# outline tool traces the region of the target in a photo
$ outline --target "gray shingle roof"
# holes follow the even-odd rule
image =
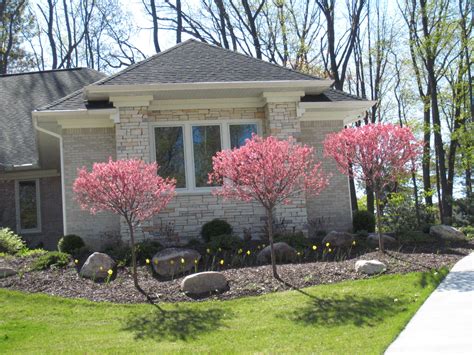
[[[229,50],[191,39],[153,56],[99,82],[98,85],[156,84],[161,83],[184,83],[207,82],[264,81],[299,80],[321,80],[319,78],[276,65]]]
[[[307,95],[302,98],[302,102],[329,102],[350,101],[367,101],[360,97],[335,89],[331,89],[326,91],[319,95]]]
[[[38,72],[4,75],[0,75],[0,165],[15,165],[36,163],[38,159],[35,130],[32,123],[31,112],[37,108],[45,105],[98,80],[103,79],[105,75],[92,69],[82,68],[77,69],[57,70]]]

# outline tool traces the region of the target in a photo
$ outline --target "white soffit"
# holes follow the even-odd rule
[[[302,121],[331,120],[343,120],[345,125],[358,121],[366,114],[364,113],[377,103],[377,101],[363,101],[356,100],[352,101],[328,102],[303,102],[299,103],[298,111],[298,115]]]

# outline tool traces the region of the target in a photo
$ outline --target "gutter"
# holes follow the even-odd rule
[[[54,132],[45,129],[39,126],[36,117],[33,117],[33,124],[36,130],[59,139],[60,149],[60,159],[61,181],[62,204],[63,226],[63,235],[67,235],[66,211],[65,185],[64,167],[63,144],[63,140],[62,136]]]

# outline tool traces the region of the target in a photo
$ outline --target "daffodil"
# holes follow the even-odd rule
[[[251,253],[249,249],[247,252],[247,255],[250,255]]]
[[[112,276],[113,272],[113,270],[111,269],[108,270],[108,275],[111,276]]]
[[[150,259],[147,258],[146,260],[146,264],[150,264]]]
[[[103,271],[103,266],[100,266],[99,269],[101,271]]]
[[[330,248],[328,250],[330,254],[332,251],[332,249]]]
[[[76,264],[78,264],[79,260],[78,262],[78,259],[75,259],[74,262]]]
[[[211,252],[212,251],[208,248],[207,247],[206,251],[209,255]]]
[[[198,260],[196,258],[194,261],[195,264],[198,264]]]
[[[184,258],[180,258],[182,259],[180,260],[183,265],[185,263],[185,259]]]
[[[158,264],[158,259],[154,259],[154,263],[155,265]]]
[[[299,252],[297,252],[297,255],[300,256],[302,254]]]
[[[221,252],[223,250],[220,248],[218,248],[218,251]]]
[[[241,249],[239,249],[238,252],[238,254],[242,254],[243,250]]]
[[[354,246],[356,245],[356,241],[354,240],[352,243],[353,247]]]
[[[316,244],[315,246],[314,244],[312,247],[313,250],[316,250],[317,248]]]
[[[174,264],[174,260],[170,260],[170,264],[173,265]]]
[[[330,243],[328,241],[326,244],[326,247],[329,247],[330,245]]]
[[[222,258],[220,261],[220,265],[224,265],[224,261]]]

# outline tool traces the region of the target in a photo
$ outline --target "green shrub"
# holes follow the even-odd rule
[[[367,211],[363,210],[358,210],[353,212],[353,232],[356,233],[360,231],[366,231],[370,233],[375,232],[375,224],[376,224],[374,215]]]
[[[277,242],[283,242],[298,250],[303,250],[307,248],[311,247],[311,241],[305,236],[303,232],[299,231],[301,232],[293,232],[279,233],[274,235],[274,241]]]
[[[204,243],[198,239],[192,238],[194,239],[189,240],[187,244],[186,245],[187,248],[192,248],[190,249],[197,248],[202,248],[204,245]]]
[[[104,249],[103,252],[112,257],[118,264],[118,266],[127,266],[131,264],[131,247],[124,243],[118,243]],[[135,248],[137,260],[140,263],[145,263],[146,259],[150,259],[159,251],[163,249],[163,246],[159,242],[147,240],[143,242],[135,244]]]
[[[125,266],[130,265],[131,261],[131,250],[129,246],[123,243],[117,243],[117,244],[106,246],[108,247],[104,248],[103,252],[111,257],[117,262],[118,266]]]
[[[21,238],[21,237],[16,234],[8,228],[2,228],[0,231],[0,253],[5,253],[13,255],[17,253],[26,248],[26,244]]]
[[[461,227],[460,230],[461,231],[466,235],[467,239],[474,239],[474,226],[464,226],[466,227]]]
[[[154,255],[158,252],[162,250],[163,248],[162,244],[156,241],[147,240],[142,242],[135,245],[136,256],[138,262],[144,263],[146,259],[150,259],[151,260]]]
[[[64,236],[59,240],[58,245],[58,249],[60,252],[67,253],[73,255],[75,250],[85,247],[85,244],[82,238],[76,235],[70,234],[72,235],[68,235]]]
[[[206,244],[210,249],[215,251],[220,249],[223,250],[236,250],[242,248],[244,243],[243,242],[239,237],[232,235],[228,234],[225,234],[217,236],[212,236],[210,242]]]
[[[47,253],[47,251],[43,249],[40,248],[36,249],[31,249],[25,248],[16,254],[21,257],[35,257],[43,255]]]
[[[428,234],[421,231],[408,231],[399,235],[398,237],[401,244],[416,244],[433,242],[434,240],[435,239]]]
[[[219,219],[215,219],[206,223],[202,226],[201,233],[202,237],[206,242],[210,242],[212,237],[217,236],[224,235],[228,235],[232,234],[232,229],[231,225],[227,222]]]
[[[39,257],[35,262],[32,267],[33,270],[46,270],[52,266],[57,267],[64,267],[68,265],[70,261],[70,255],[62,252],[56,251],[52,251],[54,252],[49,252]]]

